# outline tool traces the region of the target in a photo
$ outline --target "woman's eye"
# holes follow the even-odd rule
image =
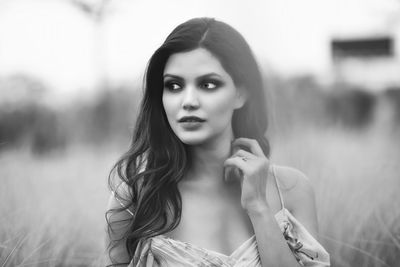
[[[217,88],[218,84],[215,82],[204,82],[202,85],[203,88],[208,89],[213,89]]]
[[[171,91],[174,91],[180,89],[181,87],[178,83],[174,82],[166,82],[164,85],[165,88]]]

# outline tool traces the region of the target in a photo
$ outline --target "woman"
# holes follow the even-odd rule
[[[178,25],[150,59],[145,77],[145,90],[130,149],[116,164],[114,170],[117,175],[110,175],[111,196],[107,213],[108,231],[108,259],[110,265],[153,266],[329,266],[329,255],[315,238],[318,230],[313,189],[305,176],[295,169],[271,164],[269,158],[270,146],[264,135],[267,127],[265,100],[261,75],[255,59],[246,41],[235,29],[225,23],[209,18],[197,18]]]

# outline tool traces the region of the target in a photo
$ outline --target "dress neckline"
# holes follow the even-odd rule
[[[256,241],[256,237],[254,233],[250,238],[249,238],[243,242],[229,255],[209,249],[196,245],[192,243],[179,240],[169,237],[168,237],[163,234],[151,238],[158,238],[162,240],[173,242],[173,243],[178,244],[189,246],[198,250],[209,252],[228,258],[230,258],[239,252],[242,247],[249,242],[252,241],[251,243],[257,242]],[[278,193],[281,205],[281,209],[277,212],[274,215],[275,219],[277,220],[281,220],[286,217],[286,212],[289,212],[286,208],[284,203],[282,194],[280,188],[280,184],[277,178],[276,172],[275,168],[276,168],[275,164],[271,164],[271,169],[274,180]]]
[[[172,242],[176,244],[179,244],[189,246],[198,250],[200,250],[213,253],[222,256],[226,258],[230,258],[234,256],[238,253],[240,252],[241,248],[242,248],[250,242],[250,243],[254,243],[256,241],[256,237],[255,234],[254,234],[243,242],[232,252],[228,255],[224,253],[209,249],[199,246],[189,242],[183,241],[182,241],[162,234],[151,238],[153,239],[155,238],[163,240]],[[288,210],[284,207],[274,214],[275,218],[280,217],[278,216],[280,213],[284,213]]]

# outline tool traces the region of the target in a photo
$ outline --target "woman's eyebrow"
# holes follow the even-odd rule
[[[221,78],[222,78],[221,75],[218,74],[214,72],[210,72],[212,73],[208,73],[200,76],[196,78],[196,80],[200,80],[214,76]],[[183,80],[183,78],[177,75],[171,74],[167,74],[169,73],[163,75],[164,79],[167,78],[171,78],[179,80]]]
[[[222,78],[221,75],[218,74],[214,72],[210,72],[212,73],[209,73],[202,75],[197,78],[197,80],[200,80],[214,76],[216,76],[220,78]]]
[[[169,77],[170,78],[176,79],[178,80],[182,80],[184,79],[179,76],[171,74],[164,74],[164,79]]]

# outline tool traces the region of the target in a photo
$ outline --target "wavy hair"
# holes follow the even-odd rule
[[[236,86],[244,87],[247,92],[247,100],[243,107],[233,112],[232,125],[235,138],[242,137],[256,139],[268,158],[270,153],[270,146],[264,135],[268,124],[266,105],[261,73],[254,56],[248,44],[240,33],[226,23],[210,18],[196,18],[185,22],[176,27],[168,36],[163,44],[154,52],[148,63],[144,79],[144,93],[129,150],[117,161],[109,175],[109,185],[117,199],[122,199],[126,205],[120,208],[109,210],[106,215],[111,215],[128,210],[132,212],[133,216],[125,222],[128,230],[120,240],[111,240],[109,247],[110,251],[118,242],[125,242],[126,249],[132,259],[140,240],[169,232],[178,226],[181,218],[182,200],[178,188],[178,184],[183,178],[190,163],[190,159],[186,145],[181,142],[172,130],[168,122],[162,103],[164,68],[170,56],[175,53],[191,51],[197,48],[204,48],[216,56],[226,71],[232,78]],[[119,191],[113,179],[116,175],[126,185],[130,194],[123,194]],[[109,236],[113,230],[113,222],[107,218]]]

